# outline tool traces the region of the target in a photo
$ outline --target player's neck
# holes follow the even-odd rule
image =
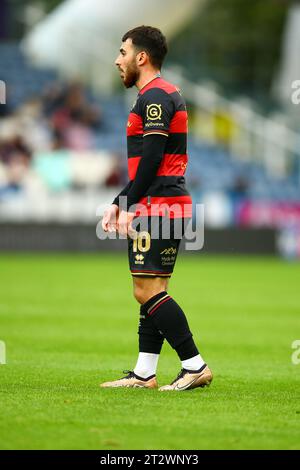
[[[146,72],[142,73],[139,79],[136,83],[136,87],[137,87],[139,91],[143,88],[149,83],[156,78],[160,77],[160,71],[158,70],[150,70]]]

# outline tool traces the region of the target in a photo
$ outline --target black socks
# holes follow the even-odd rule
[[[172,348],[176,350],[180,360],[185,360],[195,356],[199,353],[192,336],[185,314],[177,303],[164,291],[154,296],[141,306],[141,318],[139,331],[140,337],[140,351],[146,352],[150,352],[159,354],[165,337]]]
[[[143,310],[143,306],[141,306],[140,311],[140,319],[138,332],[139,336],[139,352],[151,353],[156,354],[160,354],[164,339],[163,333],[160,333],[149,316],[145,314]]]

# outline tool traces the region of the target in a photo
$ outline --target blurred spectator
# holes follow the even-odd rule
[[[65,98],[65,87],[61,83],[57,82],[53,82],[46,87],[44,91],[42,99],[44,112],[46,116],[51,116],[55,111],[57,109],[63,106]]]
[[[100,111],[87,102],[82,88],[80,84],[73,84],[68,87],[63,89],[57,85],[47,91],[44,100],[44,108],[49,116],[52,128],[55,135],[59,132],[62,141],[65,147],[74,150],[82,150],[92,148],[93,142],[93,132],[98,129],[101,125]]]
[[[118,160],[116,160],[115,164],[109,176],[106,178],[105,182],[105,186],[108,187],[112,187],[121,186],[123,185],[123,181],[122,168]]]
[[[247,199],[248,192],[249,188],[249,182],[245,177],[240,175],[236,177],[232,187],[228,192],[231,202],[232,206],[233,216],[234,222],[238,224],[240,215],[240,210],[243,204]]]
[[[239,202],[245,198],[246,198],[249,187],[249,183],[247,179],[243,176],[237,176],[232,187],[229,191],[229,195],[230,195],[234,202]]]
[[[2,141],[2,143],[0,139],[0,158],[3,163],[10,165],[16,160],[20,161],[21,160],[28,166],[31,157],[31,153],[30,151],[20,136],[16,135],[10,138],[10,139]]]
[[[2,176],[1,180],[2,186],[5,190],[16,189],[20,189],[22,186],[22,182],[28,171],[31,158],[31,152],[24,142],[21,136],[17,135],[14,135],[9,137],[0,139],[0,162],[2,162],[2,166],[1,170]]]
[[[80,172],[88,172],[87,166],[90,165],[89,170],[93,173],[95,181],[100,181],[100,168],[102,164],[102,159],[97,163],[98,156],[85,158],[85,151],[93,149],[95,133],[101,125],[101,115],[99,110],[87,102],[84,91],[80,84],[65,85],[55,82],[47,88],[43,96],[31,98],[14,110],[7,106],[1,105],[0,148],[0,195],[2,196],[25,187],[29,175],[37,175],[45,182],[48,187],[54,188],[68,187],[70,183],[71,160],[83,159]],[[117,166],[110,178],[109,185],[120,185]],[[104,182],[106,178],[104,170],[103,174]],[[40,171],[41,167],[44,172]]]

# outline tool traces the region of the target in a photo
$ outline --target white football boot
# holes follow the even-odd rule
[[[190,390],[198,387],[202,387],[209,386],[212,381],[213,376],[211,371],[206,364],[198,371],[190,371],[183,368],[180,372],[176,378],[171,384],[160,387],[158,391],[181,391]]]
[[[126,376],[117,380],[108,382],[101,383],[99,386],[105,388],[125,387],[140,388],[157,388],[158,386],[155,374],[151,376],[146,379],[144,379],[138,376],[132,371],[127,371],[123,371],[124,374],[128,374]]]

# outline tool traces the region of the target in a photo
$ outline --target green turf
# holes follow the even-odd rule
[[[0,366],[0,449],[290,449],[300,449],[300,367],[291,363],[292,341],[300,338],[299,265],[268,258],[217,258],[200,255],[180,256],[169,290],[186,312],[200,351],[214,372],[215,378],[210,388],[181,392],[160,393],[154,390],[128,389],[99,389],[98,382],[121,377],[122,370],[134,367],[137,351],[138,308],[132,296],[132,288],[125,255],[0,255],[0,338],[7,343],[7,365]],[[173,350],[165,343],[159,365],[158,380],[160,384],[168,383],[179,371],[180,365]]]

